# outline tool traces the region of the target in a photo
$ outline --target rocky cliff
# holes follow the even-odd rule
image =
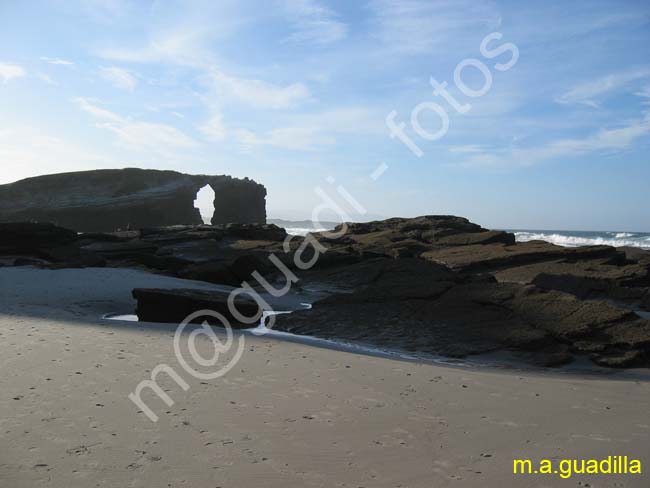
[[[81,232],[103,232],[121,229],[203,223],[200,214],[193,204],[198,190],[206,185],[211,186],[215,193],[213,224],[240,223],[266,223],[265,203],[266,191],[264,186],[248,179],[239,179],[228,176],[189,175],[177,172],[128,168],[123,169],[98,170],[39,176],[0,186],[0,222],[34,221],[49,222]]]

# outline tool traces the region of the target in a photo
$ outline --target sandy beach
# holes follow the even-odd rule
[[[401,0],[247,0],[45,0],[0,2],[0,488],[650,488],[650,82],[650,0],[607,1]]]
[[[556,475],[513,475],[512,459],[604,458],[609,455],[627,455],[650,464],[650,382],[513,371],[485,371],[411,363],[285,342],[269,337],[246,336],[244,354],[232,371],[211,381],[200,381],[183,372],[173,353],[173,327],[102,320],[104,313],[123,312],[134,307],[130,293],[133,286],[177,286],[180,280],[124,269],[40,270],[29,268],[0,268],[1,305],[0,328],[2,353],[0,485],[8,487],[184,487],[308,486],[319,487],[541,486],[648,486],[648,475],[577,475],[565,480]],[[157,380],[175,403],[168,407],[151,393],[142,397],[160,417],[157,423],[150,421],[127,397],[161,362],[171,365],[190,386],[185,392],[164,373]],[[203,289],[214,285],[183,282]]]

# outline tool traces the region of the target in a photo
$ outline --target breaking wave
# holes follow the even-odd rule
[[[650,249],[650,233],[612,232],[591,232],[569,231],[513,231],[518,242],[525,242],[533,240],[543,240],[560,246],[571,247],[595,245],[607,245],[617,247],[627,246],[646,249]]]
[[[321,232],[326,230],[330,230],[331,229],[323,228],[317,228],[295,227],[286,227],[285,229],[288,234],[295,235],[304,236],[308,233],[317,232]]]

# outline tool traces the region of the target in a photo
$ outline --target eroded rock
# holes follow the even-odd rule
[[[599,364],[618,367],[649,366],[650,322],[630,310],[650,306],[650,252],[604,246],[565,248],[543,242],[513,243],[512,234],[485,229],[462,218],[447,216],[427,216],[348,225],[348,233],[338,238],[320,232],[304,239],[296,236],[287,243],[284,229],[266,224],[184,225],[109,233],[80,234],[44,224],[11,224],[0,228],[0,256],[3,263],[51,267],[92,266],[135,267],[184,278],[237,286],[246,280],[255,286],[255,270],[275,285],[286,283],[269,258],[272,253],[300,277],[294,286],[328,292],[329,297],[314,303],[313,309],[276,317],[278,328],[300,334],[362,342],[387,347],[456,357],[509,349],[533,364],[559,365],[583,353]],[[178,322],[201,306],[224,311],[224,295],[154,290],[139,294],[144,303],[163,305],[163,311],[150,309],[142,312],[146,320]],[[297,269],[293,261],[307,238],[327,247],[309,270]],[[310,245],[300,261],[309,262],[316,247]]]
[[[439,264],[407,259],[374,259],[341,269],[342,282],[354,283],[352,290],[334,294],[315,303],[312,308],[277,317],[276,328],[288,332],[326,338],[334,338],[430,354],[458,357],[507,349],[517,351],[535,364],[556,365],[569,362],[574,354],[589,354],[598,364],[647,366],[650,349],[650,321],[639,318],[636,314],[602,301],[583,301],[570,294],[514,283],[499,283],[490,276],[459,273]],[[611,358],[622,355],[627,359],[618,363]],[[310,277],[319,283],[318,273],[313,273]]]
[[[135,288],[132,293],[137,302],[136,313],[140,321],[150,322],[179,324],[192,314],[206,310],[210,312],[201,314],[189,322],[196,323],[206,322],[212,325],[223,327],[227,325],[233,328],[249,328],[259,321],[262,315],[262,310],[254,300],[246,296],[239,295],[235,298],[234,303],[235,310],[244,317],[250,318],[250,321],[243,322],[231,312],[228,303],[229,291],[207,291],[192,289],[153,289]],[[213,315],[212,311],[223,316],[223,322]]]
[[[36,221],[53,223],[79,232],[109,232],[121,229],[137,229],[149,226],[167,226],[179,224],[202,224],[201,215],[193,203],[199,189],[208,184],[215,191],[213,224],[242,223],[266,223],[265,203],[266,191],[263,186],[249,179],[239,179],[228,176],[189,175],[176,172],[128,168],[123,169],[97,170],[58,174],[35,177],[0,186],[0,222]]]

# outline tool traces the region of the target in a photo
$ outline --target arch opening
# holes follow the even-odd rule
[[[208,184],[199,189],[194,200],[194,207],[198,209],[202,219],[205,224],[210,224],[215,210],[214,205],[215,193],[212,187]]]

